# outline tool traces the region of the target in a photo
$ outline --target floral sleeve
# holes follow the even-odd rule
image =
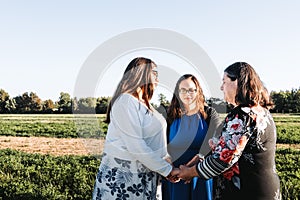
[[[205,159],[203,162],[199,163],[197,169],[200,177],[207,179],[217,176],[222,173],[226,178],[230,180],[234,174],[239,174],[238,164],[237,162],[241,155],[253,130],[252,131],[253,124],[251,123],[255,123],[249,114],[239,108],[240,109],[234,109],[233,112],[228,114],[225,120],[222,132],[222,134],[219,139],[214,141],[209,141],[213,151],[213,154]]]

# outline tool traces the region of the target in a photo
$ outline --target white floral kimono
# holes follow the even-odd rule
[[[166,122],[162,115],[156,111],[148,111],[147,107],[130,94],[122,94],[114,103],[110,114],[111,120],[109,125],[104,148],[104,152],[96,179],[93,195],[93,199],[99,200],[103,199],[107,200],[116,199],[124,200],[147,199],[151,200],[156,198],[157,184],[159,175],[166,176],[171,172],[172,167],[165,159],[168,155],[166,145]]]

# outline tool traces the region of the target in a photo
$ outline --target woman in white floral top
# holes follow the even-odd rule
[[[244,62],[238,62],[231,65],[224,70],[224,75],[221,89],[224,93],[224,99],[235,107],[226,116],[220,138],[215,138],[210,141],[210,145],[213,153],[202,162],[196,157],[185,166],[180,166],[181,171],[179,177],[188,181],[193,177],[197,176],[204,179],[208,179],[215,177],[214,199],[251,199],[260,200],[281,199],[280,188],[280,182],[276,170],[275,162],[276,140],[276,126],[268,109],[273,105],[268,93],[258,75],[250,65]]]
[[[167,124],[163,116],[154,109],[149,102],[159,81],[158,78],[157,66],[152,60],[143,57],[139,57],[134,59],[129,63],[117,88],[110,102],[107,113],[108,130],[100,166],[96,177],[92,200],[110,200],[114,199],[119,200],[156,200],[157,185],[159,176],[163,176],[172,181],[172,176],[180,170],[174,168],[169,162],[167,150],[167,144],[165,135]]]

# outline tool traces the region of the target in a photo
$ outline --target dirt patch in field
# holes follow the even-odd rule
[[[297,150],[300,150],[300,144],[277,144],[277,148],[289,148]]]
[[[72,138],[59,138],[37,137],[22,137],[4,136],[0,136],[0,149],[4,149],[8,148],[22,151],[30,153],[34,153],[47,154],[58,156],[63,155],[92,155],[96,154],[100,155],[102,152],[104,143],[104,139],[86,139],[80,138],[76,139]]]
[[[79,138],[75,139],[73,138],[59,138],[37,137],[22,137],[4,136],[0,136],[0,149],[4,149],[8,148],[22,151],[30,153],[34,153],[47,154],[58,156],[65,155],[101,155],[103,150],[104,143],[104,139],[87,139]],[[295,149],[300,150],[300,144],[277,144],[277,148],[291,148]]]

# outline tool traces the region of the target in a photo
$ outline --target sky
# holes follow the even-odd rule
[[[82,68],[89,57],[97,48],[116,36],[135,30],[150,28],[173,31],[190,39],[202,48],[215,66],[220,78],[220,85],[224,68],[237,61],[244,61],[252,65],[257,72],[269,91],[289,90],[300,87],[300,36],[300,3],[296,0],[281,1],[277,0],[257,1],[234,1],[230,0],[216,1],[139,1],[135,0],[121,1],[92,1],[66,0],[62,1],[14,0],[8,1],[0,0],[0,65],[1,71],[0,88],[5,90],[12,97],[21,95],[25,92],[34,92],[43,100],[51,99],[57,101],[61,92],[66,92],[73,96],[75,85]],[[187,61],[175,54],[156,49],[127,52],[113,59],[105,76],[99,78],[94,96],[111,96],[126,66],[132,58],[138,55],[149,57],[159,65],[172,66],[179,74],[188,73],[194,73],[193,69]],[[161,87],[159,91],[166,92],[168,99],[172,93],[172,89],[165,90]],[[210,92],[204,88],[206,94]]]

